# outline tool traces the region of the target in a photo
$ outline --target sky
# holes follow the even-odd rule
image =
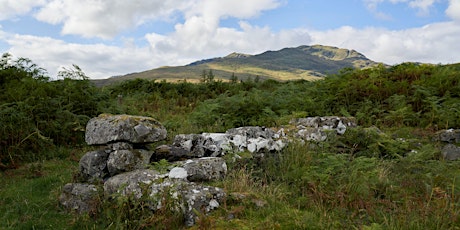
[[[438,64],[460,63],[460,0],[0,0],[0,52],[31,59],[33,63],[47,70],[50,77],[55,77],[59,71],[77,64],[91,79],[100,79],[167,66],[185,65],[198,60],[225,56],[233,52],[253,54],[290,47],[318,44],[356,50],[372,60],[392,65],[404,62],[420,62]]]

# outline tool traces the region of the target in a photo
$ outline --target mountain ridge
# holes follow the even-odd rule
[[[234,75],[240,80],[244,80],[257,77],[261,79],[290,80],[295,80],[299,79],[312,80],[320,79],[329,74],[334,74],[345,68],[369,68],[383,63],[376,62],[369,59],[364,55],[354,50],[339,48],[331,46],[315,45],[310,46],[306,45],[295,47],[289,47],[274,51],[270,50],[255,55],[233,52],[226,56],[200,60],[193,62],[183,66],[165,66],[158,68],[124,75],[101,80],[98,85],[105,85],[120,81],[139,78],[144,79],[174,81],[186,80],[192,82],[198,82],[202,77],[204,71],[212,70],[216,80],[228,80]]]

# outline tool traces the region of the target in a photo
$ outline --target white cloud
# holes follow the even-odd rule
[[[7,41],[11,47],[9,51],[17,57],[26,57],[30,59],[39,66],[45,68],[49,73],[51,77],[55,77],[60,68],[64,66],[68,67],[74,64],[78,64],[90,78],[106,78],[115,75],[139,71],[148,69],[157,64],[152,61],[148,48],[110,46],[102,44],[93,44],[89,45],[70,43],[46,37],[39,37],[27,35],[9,35]]]
[[[185,3],[179,0],[139,0],[133,1],[119,0],[105,1],[83,0],[51,0],[46,6],[40,9],[36,16],[37,19],[52,24],[63,24],[62,33],[69,34],[80,35],[86,37],[98,37],[107,39],[113,37],[123,30],[138,26],[149,20],[167,20],[175,11],[185,9],[191,3]]]
[[[459,21],[460,21],[460,1],[458,0],[449,0],[449,5],[446,11],[447,16],[448,16],[454,20]]]
[[[0,20],[4,20],[16,17],[17,15],[21,15],[25,14],[29,12],[35,7],[41,6],[45,4],[47,2],[44,0],[20,0],[22,1],[14,0],[0,0]]]

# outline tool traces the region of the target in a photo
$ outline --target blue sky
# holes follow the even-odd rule
[[[68,67],[74,64],[79,65],[88,76],[95,79],[142,71],[163,66],[183,65],[197,60],[227,55],[232,52],[253,54],[289,47],[319,44],[357,50],[373,60],[390,64],[412,61],[435,63],[456,63],[460,61],[460,0],[187,0],[0,0],[0,53],[8,52],[17,57],[26,57],[47,70],[52,78],[63,67]]]

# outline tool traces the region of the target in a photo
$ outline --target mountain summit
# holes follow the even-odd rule
[[[255,55],[236,53],[232,53],[224,57],[213,58],[197,61],[184,66],[167,67],[163,67],[142,72],[129,74],[105,80],[105,84],[110,84],[111,82],[136,78],[166,80],[171,81],[186,80],[191,82],[200,80],[204,71],[212,70],[216,79],[229,79],[233,74],[241,80],[258,77],[262,79],[288,80],[301,79],[311,80],[320,78],[329,74],[333,74],[344,68],[368,68],[379,64],[369,59],[362,54],[354,50],[343,49],[335,47],[318,45],[312,46],[301,46],[293,48],[286,48],[275,51],[268,51]]]

